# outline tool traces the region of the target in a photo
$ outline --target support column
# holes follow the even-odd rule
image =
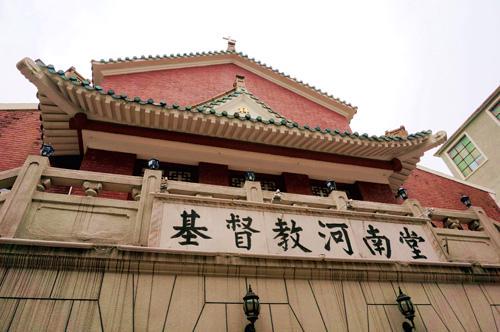
[[[148,246],[149,232],[150,232],[153,203],[154,198],[150,193],[160,192],[161,181],[162,179],[162,172],[158,170],[148,170],[144,173],[141,192],[140,194],[139,207],[136,219],[134,242],[142,246]]]
[[[9,238],[14,237],[15,233],[23,218],[26,212],[30,207],[33,195],[36,190],[43,172],[46,168],[50,166],[48,158],[44,157],[31,155],[26,160],[19,173],[9,196],[4,203],[0,211],[0,236]]]

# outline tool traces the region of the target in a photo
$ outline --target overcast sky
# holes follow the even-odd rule
[[[0,62],[2,77],[0,81],[0,102],[36,102],[35,89],[16,69],[15,63],[24,57],[39,58],[61,70],[74,65],[80,73],[90,78],[90,59],[219,50],[227,48],[222,36],[230,35],[236,39],[238,50],[349,102],[359,108],[350,125],[354,131],[380,134],[403,125],[411,132],[429,129],[435,131],[444,130],[451,135],[500,83],[500,0],[374,1],[256,1],[74,1],[14,1],[0,0]],[[433,151],[423,158],[422,165],[450,174],[443,162],[432,155]]]

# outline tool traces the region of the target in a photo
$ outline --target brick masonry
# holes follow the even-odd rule
[[[359,190],[363,199],[363,200],[384,203],[397,204],[396,200],[388,184],[381,184],[365,182],[357,182]]]
[[[405,183],[405,187],[408,191],[409,197],[417,199],[422,206],[444,208],[460,210],[465,210],[466,208],[460,201],[461,194],[465,194],[469,196],[474,206],[482,207],[488,215],[490,217],[500,222],[500,209],[488,192],[478,189],[420,169],[415,169],[410,175]]]
[[[89,171],[107,173],[126,175],[133,175],[134,167],[136,159],[136,155],[127,153],[115,152],[93,149],[88,148],[79,169]],[[121,199],[125,200],[129,198],[129,193],[124,193],[116,192],[102,191],[98,197]],[[74,188],[73,194],[80,195],[84,194],[82,189],[78,188]]]
[[[33,154],[38,155],[41,143],[40,119],[39,118],[40,113],[37,109],[32,111],[0,111],[0,171],[11,169],[22,165],[28,155]]]
[[[143,99],[152,98],[156,101],[164,100],[169,104],[176,103],[182,106],[187,105],[194,105],[203,102],[232,89],[236,75],[245,76],[245,84],[247,89],[267,104],[275,111],[288,118],[297,122],[302,125],[343,130],[350,130],[348,122],[344,117],[297,94],[233,64],[225,64],[208,66],[166,70],[129,74],[109,76],[104,78],[101,85],[108,89],[113,89],[116,93],[125,94],[131,97],[139,96]]]

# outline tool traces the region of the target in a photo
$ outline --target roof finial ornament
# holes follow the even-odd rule
[[[235,49],[236,40],[229,36],[225,37],[222,38],[225,40],[227,40],[227,51],[233,52],[237,49]]]

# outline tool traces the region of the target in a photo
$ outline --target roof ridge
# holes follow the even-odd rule
[[[260,116],[253,118],[248,114],[242,117],[237,112],[233,115],[229,114],[225,111],[220,113],[216,113],[215,109],[200,105],[195,107],[190,105],[182,107],[175,103],[168,105],[166,101],[155,102],[152,98],[145,100],[138,97],[130,98],[126,95],[122,94],[116,94],[113,89],[106,90],[98,85],[94,85],[87,79],[81,81],[74,77],[67,77],[65,71],[61,70],[56,70],[52,64],[46,65],[40,60],[36,60],[37,65],[51,75],[57,76],[77,86],[81,86],[90,91],[94,90],[103,95],[108,95],[115,99],[131,103],[138,103],[142,105],[148,104],[154,106],[161,107],[168,110],[169,109],[181,110],[226,117],[231,119],[237,118],[243,121],[246,120],[279,126],[284,125],[290,128],[296,128],[300,130],[306,130],[323,134],[329,134],[333,136],[338,135],[355,139],[383,142],[398,141],[409,141],[428,136],[433,132],[429,130],[422,131],[408,135],[406,138],[397,136],[387,136],[383,135],[379,136],[374,135],[370,135],[366,133],[360,134],[357,132],[341,131],[337,129],[323,128],[319,126],[314,127],[307,125],[300,125],[296,122],[287,119],[281,116],[281,121],[275,121],[274,119],[264,120]],[[244,93],[249,94],[259,99],[248,91],[248,90],[244,89]],[[242,93],[235,90],[233,93]]]
[[[151,54],[147,56],[143,55],[123,58],[119,57],[115,59],[111,58],[107,60],[103,58],[99,60],[91,60],[91,63],[98,63],[103,64],[124,62],[145,61],[150,61],[163,59],[197,57],[231,54],[238,56],[254,63],[281,76],[291,80],[320,94],[354,110],[358,110],[358,107],[353,105],[346,101],[332,95],[318,88],[281,71],[266,64],[241,52],[222,50],[221,51],[217,51],[180,53],[167,55],[167,54],[153,56]]]

